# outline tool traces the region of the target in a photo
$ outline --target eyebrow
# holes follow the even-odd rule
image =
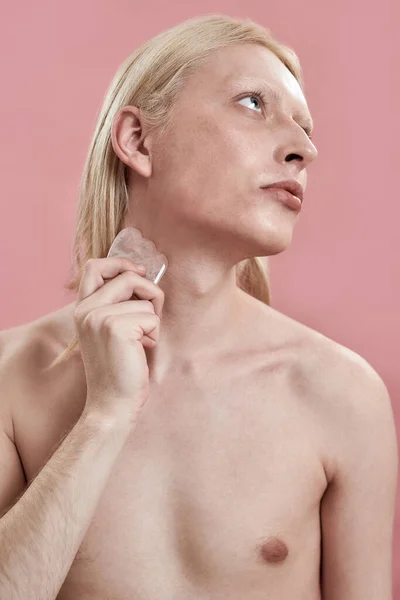
[[[259,78],[249,77],[244,77],[237,80],[231,81],[227,86],[228,91],[234,92],[237,88],[248,87],[263,87],[278,103],[282,102],[283,96],[282,92],[272,87],[264,80]],[[295,112],[294,116],[300,118],[304,123],[307,126],[312,130],[314,128],[314,124],[310,114],[305,113],[300,109]]]

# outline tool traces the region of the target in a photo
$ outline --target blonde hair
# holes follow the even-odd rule
[[[64,287],[69,291],[78,292],[85,262],[90,258],[105,258],[113,240],[122,227],[128,199],[128,168],[119,158],[114,151],[111,140],[112,123],[117,112],[127,104],[139,107],[144,120],[150,131],[161,137],[168,127],[179,90],[189,75],[198,69],[214,50],[233,44],[255,43],[265,47],[274,53],[294,76],[303,89],[304,84],[299,60],[293,50],[274,39],[269,30],[248,19],[243,20],[219,14],[211,14],[190,19],[160,33],[140,46],[118,68],[105,95],[88,153],[81,180],[73,248],[73,266],[75,272]],[[236,264],[236,283],[242,289],[269,306],[271,300],[267,264],[259,257],[253,257]],[[58,363],[72,353],[78,346],[78,339],[77,334],[53,364]]]

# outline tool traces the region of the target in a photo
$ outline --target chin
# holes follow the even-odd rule
[[[287,244],[283,245],[285,244],[276,245],[268,244],[270,245],[265,244],[263,248],[260,248],[260,252],[255,256],[273,256],[281,253],[286,250],[290,247],[290,243]]]
[[[251,246],[251,251],[253,256],[272,256],[281,253],[290,247],[293,235],[293,226],[289,227],[282,227],[278,229],[265,231],[259,231],[257,237],[253,236],[253,239],[249,238],[247,239],[248,247]]]

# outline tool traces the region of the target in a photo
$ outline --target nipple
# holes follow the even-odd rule
[[[279,538],[275,536],[271,536],[264,542],[258,546],[259,552],[262,559],[267,562],[272,563],[276,563],[284,561],[289,553],[288,548],[284,541]]]

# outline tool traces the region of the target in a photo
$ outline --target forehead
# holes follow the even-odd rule
[[[299,83],[289,70],[273,52],[258,44],[235,44],[217,50],[211,53],[201,69],[197,82],[203,89],[212,90],[218,93],[228,93],[233,94],[248,90],[254,87],[263,87],[270,98],[278,104],[290,106],[296,114],[312,125],[312,121],[305,97]]]

